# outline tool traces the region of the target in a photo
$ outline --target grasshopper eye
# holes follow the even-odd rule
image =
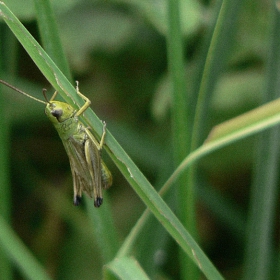
[[[51,114],[56,118],[59,120],[59,119],[62,115],[63,114],[63,110],[61,109],[58,109],[51,111]]]

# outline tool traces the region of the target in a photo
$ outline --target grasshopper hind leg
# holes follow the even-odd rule
[[[86,163],[87,163],[89,175],[91,179],[91,184],[88,184],[88,188],[86,191],[89,195],[90,197],[94,196],[94,206],[96,207],[100,207],[103,201],[102,194],[102,177],[100,151],[92,141],[89,137],[85,142],[84,147]]]
[[[82,197],[78,195],[77,195],[73,197],[75,198],[74,199],[73,202],[75,206],[79,206],[80,202],[81,204]]]
[[[77,206],[81,203],[82,199],[82,193],[81,182],[75,171],[73,167],[73,163],[70,159],[70,163],[73,180],[74,190],[73,204],[76,206]]]
[[[103,198],[101,197],[97,197],[94,202],[94,206],[96,207],[100,207],[101,206],[103,202]]]

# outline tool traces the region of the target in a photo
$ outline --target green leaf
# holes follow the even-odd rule
[[[55,17],[53,7],[49,0],[34,0],[35,8],[36,8],[37,20],[38,25],[41,37],[44,47],[53,60],[60,68],[69,80],[71,77],[69,66],[61,44],[61,41],[59,35]]]
[[[19,5],[19,2],[16,0],[6,0],[5,3],[6,4],[12,9],[17,16],[23,20],[29,20],[34,19],[35,15],[33,0],[28,0],[24,1],[24,5]]]
[[[215,151],[235,142],[275,126],[280,123],[280,99],[275,100],[248,112],[214,127],[210,133],[204,144],[195,150],[186,157],[168,180],[163,187],[163,189],[168,189],[180,175],[183,172],[193,164],[203,157]]]
[[[125,279],[129,280],[131,279],[144,280],[148,280],[149,278],[141,267],[140,265],[134,258],[130,257],[124,257],[120,258],[117,258],[105,266],[105,279],[121,279],[125,280]]]
[[[42,266],[31,253],[28,249],[14,232],[5,221],[1,215],[0,217],[0,242],[1,246],[6,252],[9,257],[17,266],[22,273],[26,278],[31,279],[37,280],[38,279],[47,280],[51,279],[46,272]]]

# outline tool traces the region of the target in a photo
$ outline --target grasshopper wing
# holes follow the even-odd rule
[[[81,138],[69,137],[67,141],[64,142],[64,145],[69,158],[71,170],[73,178],[74,192],[74,205],[79,205],[83,191],[87,193],[90,197],[94,197],[94,205],[97,207],[101,206],[103,198],[102,199],[101,184],[101,160],[99,150],[94,145],[90,139],[85,135],[84,140],[81,141]]]
[[[103,135],[102,135],[100,143],[98,143],[96,139],[92,134],[89,129],[85,128],[85,131],[90,141],[90,147],[91,147],[90,151],[94,151],[97,153],[98,151],[98,154],[93,154],[91,158],[93,159],[99,155],[101,159],[101,153],[104,140],[105,132],[105,130],[103,130]],[[110,187],[112,184],[112,177],[111,173],[102,159],[100,160],[101,164],[101,185],[98,184],[98,186],[102,186],[102,188],[106,189]],[[93,166],[94,169],[92,170],[99,170],[100,166],[99,167],[99,162],[91,161],[97,165],[98,166]],[[101,194],[101,188],[98,187],[100,192]]]

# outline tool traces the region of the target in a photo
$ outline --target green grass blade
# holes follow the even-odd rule
[[[105,266],[105,279],[126,279],[128,280],[133,279],[142,280],[146,280],[150,279],[146,274],[139,264],[134,258],[130,257],[125,257],[121,258],[117,258]]]
[[[204,144],[194,151],[188,155],[167,181],[163,187],[163,189],[169,189],[170,187],[185,169],[189,168],[193,164],[203,157],[215,151],[235,142],[260,132],[277,125],[280,123],[280,99],[275,100],[266,104],[237,117],[223,123],[214,127],[210,133]]]
[[[56,90],[60,92],[64,99],[71,104],[74,105],[73,99],[78,102],[79,98],[76,96],[74,87],[70,83],[42,48],[20,22],[17,18],[9,9],[4,2],[0,2],[0,15],[12,31],[34,62],[46,78],[52,85]]]
[[[125,256],[127,256],[131,254],[133,250],[133,248],[137,240],[137,239],[141,233],[141,232],[148,220],[151,216],[151,212],[147,209],[146,209],[134,226],[130,231],[130,232],[122,244],[122,246],[120,247],[118,252],[116,256],[117,258],[121,258]]]
[[[224,0],[222,3],[214,31],[209,48],[204,68],[199,90],[195,115],[194,126],[192,137],[192,150],[198,147],[204,140],[207,134],[207,122],[211,100],[216,83],[224,67],[232,45],[232,41],[234,37],[234,33],[240,7],[243,0],[236,1]]]
[[[193,104],[187,91],[187,85],[185,71],[183,45],[183,34],[181,29],[180,6],[180,1],[176,1],[168,1],[168,23],[169,27],[167,39],[168,61],[169,68],[172,84],[172,129],[173,155],[175,166],[178,166],[185,156],[190,152],[191,126],[192,119],[190,115],[190,110],[188,104]],[[178,205],[177,209],[181,221],[193,236],[196,236],[195,206],[194,187],[193,181],[188,181],[188,177],[189,173],[185,173],[179,180],[176,191],[178,200]],[[181,273],[182,279],[197,279],[197,269],[188,257],[180,251]]]
[[[0,205],[0,212],[5,220],[8,222],[10,219],[12,206],[11,201],[11,189],[9,169],[10,162],[9,158],[10,146],[10,124],[9,120],[6,115],[7,109],[4,95],[3,95],[1,89],[0,100],[0,125],[1,129],[0,138],[0,155],[1,153],[0,162],[0,184],[1,188]],[[0,274],[3,278],[8,280],[12,278],[12,268],[11,264],[7,258],[5,253],[1,246],[0,253]],[[2,73],[2,59],[0,56],[0,73]],[[2,53],[1,46],[0,47],[0,53]]]
[[[258,139],[257,155],[254,170],[254,175],[252,188],[251,192],[247,231],[247,240],[245,250],[244,279],[270,279],[274,261],[271,257],[274,255],[273,248],[274,236],[273,232],[276,206],[278,194],[279,160],[279,144],[280,130],[278,126],[272,130],[262,133]],[[279,49],[280,39],[278,35],[280,24],[279,12],[274,7],[274,17],[271,46],[269,55],[267,76],[268,78],[265,94],[265,101],[269,101],[280,96],[279,88],[280,84],[279,69],[280,71],[280,54]]]
[[[194,85],[192,89],[193,93],[191,94],[195,95],[195,99],[196,98],[198,97],[198,93],[200,89],[202,79],[205,68],[205,65],[207,60],[207,56],[209,52],[209,47],[211,44],[211,40],[212,40],[216,25],[219,15],[223,1],[219,0],[215,2],[213,10],[213,15],[210,20],[208,28],[207,27],[205,38],[201,39],[203,40],[202,45],[202,50],[201,50],[199,59],[197,69],[194,76]],[[193,109],[192,107],[192,111],[191,113],[193,117],[195,113],[195,105]]]
[[[224,137],[231,136],[239,140],[239,139],[249,136],[266,129],[270,127],[278,124],[279,113],[280,99],[277,99],[250,111],[216,126],[212,130],[209,135],[205,143],[209,143],[215,140],[220,139]]]
[[[14,262],[21,272],[26,278],[35,280],[39,279],[44,280],[49,280],[51,279],[46,272],[42,266],[31,253],[22,242],[6,222],[2,216],[0,216],[0,240],[1,246],[6,252],[10,259]]]
[[[66,77],[71,81],[71,75],[68,63],[62,47],[57,25],[56,20],[52,6],[49,0],[34,0],[35,7],[37,16],[37,21],[42,42],[45,49],[52,59],[58,66],[63,72]]]
[[[3,96],[1,93],[0,102],[1,106],[0,105],[0,125],[1,129],[0,140],[0,151],[1,155],[0,160],[0,183],[1,187],[0,206],[0,212],[5,220],[8,221],[10,220],[12,206],[11,203],[11,190],[9,176],[9,156],[8,154],[10,150],[9,131],[9,122],[6,116],[6,112],[5,108],[1,108],[2,107],[5,106],[5,101],[3,100]],[[10,263],[8,262],[6,256],[2,253],[4,253],[1,246],[0,253],[0,261],[1,265],[0,272],[4,280],[5,279],[11,279],[12,272]]]
[[[117,159],[122,159],[121,163],[119,160],[115,161],[116,164],[125,177],[143,201],[153,213],[155,216],[162,224],[170,234],[179,244],[182,248],[199,267],[209,279],[222,279],[219,273],[212,264],[179,221],[178,219],[147,180],[121,148],[121,147],[115,150],[117,153]],[[118,145],[116,142],[111,145]]]
[[[180,162],[187,154],[190,149],[189,147],[190,141],[190,129],[191,125],[188,110],[189,109],[187,105],[189,101],[187,97],[187,84],[185,76],[183,45],[182,33],[180,23],[180,14],[179,5],[180,1],[169,1],[168,15],[169,21],[169,34],[167,39],[169,70],[172,81],[172,113],[173,122],[172,120],[173,134],[173,145],[175,164]]]
[[[97,212],[91,200],[89,197],[85,197],[87,210],[88,215],[92,222],[93,230],[94,228],[95,237],[99,246],[103,259],[104,264],[110,261],[114,258],[119,247],[119,239],[116,232],[113,221],[108,201],[108,197],[104,193],[104,199],[105,203],[102,206]]]

